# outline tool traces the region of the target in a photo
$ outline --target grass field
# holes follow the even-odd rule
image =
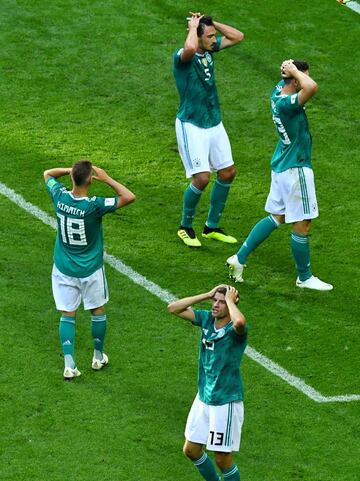
[[[269,94],[278,79],[278,67],[284,58],[306,58],[320,90],[307,109],[314,141],[314,164],[321,215],[314,223],[311,242],[313,271],[336,287],[332,293],[304,292],[293,287],[296,275],[291,258],[289,228],[283,227],[251,256],[241,292],[241,306],[249,321],[251,346],[326,396],[360,394],[359,375],[359,242],[360,226],[358,208],[360,120],[359,111],[360,84],[358,80],[360,16],[332,0],[283,0],[197,3],[168,1],[84,0],[22,1],[2,0],[0,27],[1,54],[0,59],[0,181],[51,216],[53,210],[42,180],[43,169],[70,165],[79,158],[90,158],[136,193],[138,202],[104,220],[106,251],[177,297],[200,292],[226,280],[225,260],[235,249],[205,240],[200,251],[187,250],[176,237],[186,181],[177,151],[174,123],[178,100],[172,75],[171,54],[184,43],[186,13],[195,8],[245,32],[244,43],[216,57],[216,73],[225,126],[229,134],[238,171],[223,218],[225,228],[241,240],[262,214],[269,183],[269,161],[277,139],[269,112]],[[92,349],[89,315],[80,310],[77,321],[76,354],[82,377],[71,383],[62,382],[63,363],[58,335],[58,317],[52,301],[50,278],[55,231],[0,194],[0,317],[1,341],[0,478],[5,481],[153,481],[158,480],[187,481],[201,479],[181,452],[186,416],[196,391],[198,331],[167,314],[165,303],[109,266],[106,270],[112,298],[107,308],[109,321],[106,348],[111,364],[103,371],[94,374],[90,368]],[[236,457],[243,481],[359,481],[360,464],[360,402],[317,403],[246,357],[243,366],[246,394],[242,449]],[[206,217],[209,187],[197,212],[195,226],[199,233]],[[93,193],[108,193],[104,186],[96,185]]]

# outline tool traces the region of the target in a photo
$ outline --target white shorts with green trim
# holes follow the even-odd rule
[[[285,222],[290,223],[316,218],[319,214],[316,196],[313,169],[307,167],[291,168],[283,172],[277,173],[272,171],[270,191],[266,202],[265,209],[268,213],[279,215],[285,215]]]
[[[202,402],[197,394],[190,410],[187,420],[185,431],[185,438],[189,441],[200,444],[205,445],[208,450],[218,452],[226,452],[239,451],[240,447],[241,433],[244,416],[244,407],[242,401],[237,401],[218,406],[209,405]]]
[[[204,172],[214,172],[228,167],[234,164],[232,154],[230,142],[222,122],[215,126],[207,129],[198,127],[188,122],[183,122],[176,118],[176,133],[179,151],[186,173],[187,179],[197,173]]]
[[[108,302],[109,296],[104,267],[100,268],[91,275],[87,277],[83,278],[70,277],[60,272],[54,264],[52,272],[52,290],[57,310],[61,311],[70,312],[76,311],[80,305],[81,301],[83,301],[85,311],[86,310],[94,309],[102,306]]]

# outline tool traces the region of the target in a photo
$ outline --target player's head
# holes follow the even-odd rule
[[[230,316],[228,307],[225,298],[227,291],[231,286],[222,286],[217,289],[212,299],[213,300],[212,311],[212,315],[217,319],[222,319]],[[239,298],[236,299],[236,305],[240,299]]]
[[[72,168],[71,174],[74,184],[79,187],[82,186],[87,186],[91,183],[92,175],[92,165],[91,161],[87,160],[80,160],[75,163]]]
[[[202,50],[207,51],[212,51],[216,43],[216,30],[211,16],[203,16],[200,20],[198,25],[197,32],[199,46]]]
[[[300,60],[293,60],[292,62],[296,67],[299,71],[303,72],[308,75],[309,73],[309,65],[306,61]],[[285,85],[289,85],[292,83],[297,84],[295,85],[296,87],[298,86],[298,82],[293,77],[289,77],[287,78],[283,78]]]

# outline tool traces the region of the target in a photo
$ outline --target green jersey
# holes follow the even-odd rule
[[[221,40],[220,36],[212,52],[207,51],[203,54],[196,53],[190,61],[182,63],[181,56],[183,49],[178,50],[174,55],[173,72],[175,79],[177,88],[180,98],[180,105],[176,116],[182,121],[191,123],[201,128],[209,128],[218,125],[221,121],[220,109],[215,79],[213,52],[219,51]]]
[[[103,266],[103,249],[102,216],[109,212],[115,211],[117,207],[117,197],[106,198],[102,197],[87,197],[75,198],[69,190],[54,178],[50,177],[47,182],[47,188],[52,198],[57,219],[58,226],[54,254],[54,262],[59,271],[66,275],[73,277],[87,277]]]
[[[271,161],[271,167],[274,172],[282,172],[288,169],[296,167],[308,167],[312,168],[311,161],[311,154],[312,140],[305,111],[305,107],[300,105],[298,101],[298,93],[290,95],[282,95],[281,91],[284,85],[284,81],[281,81],[275,88],[272,93],[271,100],[271,107],[273,119],[278,132],[279,140]]]
[[[240,365],[247,342],[247,331],[243,336],[238,335],[234,329],[231,320],[225,327],[218,329],[215,328],[215,320],[210,311],[204,310],[194,310],[195,316],[195,320],[193,324],[202,327],[202,332],[200,342],[198,381],[199,398],[203,402],[210,405],[221,405],[235,401],[243,400],[244,395],[243,390],[243,385],[240,370]]]

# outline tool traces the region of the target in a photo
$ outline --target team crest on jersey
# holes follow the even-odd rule
[[[211,55],[207,52],[206,51],[205,57],[208,63],[210,64],[212,63],[212,59]]]
[[[206,67],[208,66],[208,61],[205,57],[201,59],[201,63]]]

